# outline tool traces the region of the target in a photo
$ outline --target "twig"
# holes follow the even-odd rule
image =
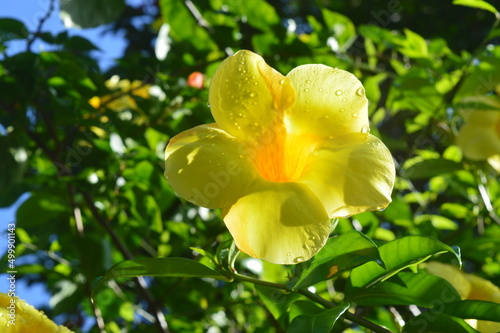
[[[289,288],[285,285],[256,279],[243,275],[237,273],[233,273],[232,277],[237,280],[243,281],[270,287],[283,290],[290,292],[297,292],[326,308],[332,308],[336,306],[336,304],[328,301],[320,296],[305,289],[293,290]],[[347,311],[343,315],[344,319],[348,320],[357,324],[364,327],[369,328],[372,332],[379,333],[390,333],[392,332],[382,327],[363,318],[351,313]]]
[[[31,52],[31,47],[33,43],[37,38],[40,34],[44,23],[49,18],[53,11],[55,7],[55,0],[50,0],[49,8],[45,16],[40,19],[37,29],[33,35],[27,42],[27,52]]]
[[[95,205],[95,202],[92,196],[88,192],[82,191],[81,192],[92,214],[96,220],[110,235],[114,243],[122,254],[127,260],[132,260],[133,256],[126,246],[121,240],[117,233],[112,228],[108,221],[100,214]],[[154,313],[156,319],[155,324],[159,332],[165,333],[169,333],[168,325],[160,308],[149,291],[144,277],[135,278],[139,290],[148,303]]]
[[[185,0],[184,3],[187,8],[192,15],[196,20],[199,26],[203,28],[212,35],[214,32],[212,28],[211,28],[209,24],[203,17],[191,0]]]

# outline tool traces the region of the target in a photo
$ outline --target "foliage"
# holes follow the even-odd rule
[[[372,10],[356,11],[355,5],[324,1],[218,0],[145,2],[143,7],[124,6],[119,0],[102,12],[80,0],[70,0],[64,10],[74,23],[86,26],[110,23],[110,31],[125,31],[129,44],[123,57],[109,70],[101,70],[93,52],[100,46],[66,32],[55,35],[43,30],[43,19],[35,32],[13,18],[0,18],[0,207],[11,206],[24,192],[30,195],[17,212],[15,225],[17,278],[45,285],[53,297],[45,313],[77,332],[367,332],[475,332],[465,319],[498,320],[499,303],[461,299],[459,292],[447,280],[427,272],[422,264],[429,259],[450,263],[499,286],[500,282],[500,185],[498,172],[486,162],[466,159],[454,140],[467,117],[463,98],[495,95],[500,83],[499,7],[480,0],[428,5],[437,12],[449,10],[440,22],[423,18],[417,3],[374,2]],[[223,59],[239,49],[249,49],[263,56],[269,64],[284,74],[300,64],[320,63],[350,71],[363,82],[370,105],[371,133],[379,137],[390,150],[397,164],[397,178],[391,204],[384,211],[368,212],[339,220],[326,246],[313,259],[296,265],[275,265],[237,254],[219,211],[200,208],[178,198],[163,175],[164,149],[170,137],[196,125],[213,122],[207,103],[210,78]],[[457,30],[442,28],[456,26],[455,13],[478,28],[482,43]],[[25,52],[7,53],[12,41],[25,41]],[[35,39],[50,46],[38,53],[32,50]],[[10,259],[6,253],[0,264],[7,268]],[[188,76],[198,71],[196,85]],[[155,38],[161,30],[164,35],[155,46]],[[155,50],[164,56],[157,60]]]

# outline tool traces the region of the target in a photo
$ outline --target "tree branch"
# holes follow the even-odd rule
[[[31,53],[31,47],[33,43],[37,38],[40,35],[42,27],[45,22],[50,16],[55,8],[55,0],[50,0],[49,8],[45,16],[40,19],[37,29],[33,35],[27,42],[27,47],[26,51]]]

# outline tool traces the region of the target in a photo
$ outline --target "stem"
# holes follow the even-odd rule
[[[100,214],[95,205],[94,200],[90,194],[82,191],[82,193],[94,217],[97,221],[110,235],[113,241],[127,261],[133,259],[133,256],[126,246],[121,240],[117,233],[112,228],[108,221]],[[149,291],[144,277],[140,276],[135,278],[139,290],[149,305],[156,319],[155,324],[159,332],[165,333],[169,333],[168,325],[160,308],[150,292]]]
[[[500,219],[496,214],[495,210],[491,202],[491,200],[486,188],[485,185],[487,181],[486,177],[482,171],[482,170],[478,169],[477,172],[478,175],[477,179],[478,185],[478,189],[481,198],[487,211],[488,211],[490,218],[500,225]]]
[[[37,30],[35,32],[32,37],[27,42],[27,52],[31,52],[31,47],[33,43],[39,35],[41,32],[43,25],[45,22],[50,16],[55,8],[55,0],[50,0],[50,2],[48,10],[44,17],[41,18],[38,24]]]
[[[333,308],[337,305],[329,301],[314,293],[313,293],[306,289],[293,290],[283,284],[280,284],[267,281],[260,280],[236,273],[232,273],[232,277],[236,280],[242,281],[265,286],[283,290],[290,292],[296,292],[321,305],[326,308]],[[390,333],[392,332],[380,326],[354,314],[346,311],[342,316],[347,320],[369,329],[376,333]]]

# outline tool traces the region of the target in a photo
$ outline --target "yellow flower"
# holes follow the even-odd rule
[[[0,327],[2,327],[1,332],[10,333],[71,333],[72,331],[65,327],[57,325],[52,321],[42,312],[37,310],[23,300],[16,297],[10,297],[6,294],[0,292]]]
[[[470,103],[477,103],[482,108],[472,109],[466,109],[466,122],[462,127],[457,137],[457,144],[460,146],[466,157],[472,160],[488,160],[492,166],[500,172],[500,163],[498,162],[500,158],[500,100],[497,98],[482,96],[466,98],[463,102]]]
[[[115,91],[114,93],[100,97],[94,96],[89,101],[90,105],[97,109],[104,105],[111,110],[120,111],[128,109],[137,109],[138,107],[136,101],[132,96],[137,96],[146,99],[150,98],[149,90],[152,85],[146,84],[138,80],[131,81],[127,79],[120,80],[119,76],[115,75],[105,82],[105,86],[110,90]]]
[[[500,303],[500,289],[495,285],[489,281],[474,275],[465,273],[462,271],[451,265],[438,262],[429,262],[425,264],[427,272],[438,276],[448,281],[459,293],[462,299],[475,300],[480,300],[498,303]],[[500,323],[478,320],[466,320],[469,324],[482,333],[498,333],[500,330]]]
[[[166,176],[174,190],[183,198],[198,205],[210,208],[222,208],[223,218],[239,249],[253,257],[261,258],[273,263],[293,264],[309,259],[324,245],[331,230],[330,219],[385,208],[389,203],[395,175],[395,170],[391,154],[381,141],[368,133],[367,101],[362,84],[351,73],[321,65],[305,65],[295,68],[285,77],[267,65],[261,57],[245,49],[223,61],[212,79],[209,94],[211,111],[216,123],[202,125],[183,132],[171,139],[166,149]]]

